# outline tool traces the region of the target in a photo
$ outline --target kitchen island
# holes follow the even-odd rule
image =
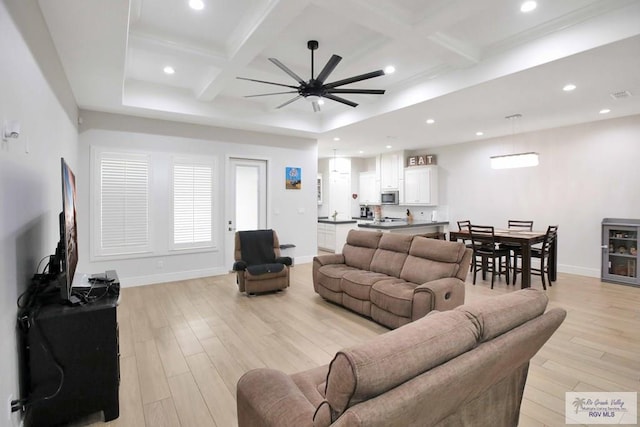
[[[449,223],[448,221],[434,221],[415,220],[411,222],[404,220],[397,220],[389,220],[375,221],[358,224],[358,229],[396,233],[417,235],[417,234],[440,233],[445,233]]]
[[[341,253],[343,247],[349,230],[356,228],[357,222],[356,220],[334,220],[320,217],[322,218],[318,218],[318,248],[328,251],[337,253]]]

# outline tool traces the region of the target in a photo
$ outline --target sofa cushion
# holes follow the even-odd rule
[[[421,284],[435,280],[454,276],[458,269],[458,264],[440,262],[409,255],[405,261],[403,268],[399,276],[401,279],[418,284]]]
[[[355,298],[362,300],[369,300],[371,287],[373,284],[381,280],[390,278],[386,275],[369,271],[357,270],[349,271],[344,274],[341,283],[341,287],[342,291]]]
[[[350,271],[361,271],[353,267],[343,264],[330,264],[319,267],[318,271],[318,283],[330,290],[336,292],[342,292],[341,281],[344,274]]]
[[[422,318],[380,336],[375,340],[338,352],[330,364],[325,395],[331,409],[331,418],[333,422],[349,407],[383,393],[412,378],[461,354],[475,346],[479,335],[476,324],[470,320],[467,314],[460,311],[448,311]]]
[[[413,283],[407,282],[402,279],[392,278],[394,279],[383,280],[375,283],[371,290],[371,302],[378,307],[386,311],[402,317],[411,318],[413,297],[414,291],[417,285]]]
[[[371,262],[379,241],[382,234],[381,232],[374,232],[355,230],[350,230],[347,236],[347,241],[343,248],[342,252],[345,260],[345,264],[364,270],[369,270]]]
[[[385,233],[381,238],[377,249],[372,260],[370,268],[373,271],[383,273],[395,277],[399,277],[401,271],[408,253],[413,237],[412,235],[408,235]]]
[[[441,262],[458,264],[462,259],[466,250],[465,244],[461,242],[450,242],[417,236],[412,241],[411,246],[409,250],[409,254],[415,256]]]
[[[547,305],[548,301],[546,294],[539,290],[529,288],[518,292],[501,296],[498,298],[492,298],[490,304],[485,300],[478,301],[458,307],[454,310],[466,313],[475,322],[477,322],[479,330],[481,331],[480,342],[484,342],[490,340],[539,316],[543,313]]]

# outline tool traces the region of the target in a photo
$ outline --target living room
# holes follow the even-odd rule
[[[152,153],[210,155],[218,158],[220,186],[218,196],[223,197],[224,180],[223,165],[228,157],[247,156],[269,160],[270,227],[278,230],[282,241],[296,244],[294,278],[300,286],[310,287],[310,270],[307,265],[316,253],[316,199],[314,182],[317,170],[318,152],[317,138],[195,124],[79,108],[36,2],[6,1],[0,6],[0,46],[9,54],[0,59],[0,119],[21,121],[20,138],[3,141],[0,151],[2,245],[0,249],[2,288],[0,334],[5,344],[0,351],[0,398],[17,397],[19,386],[17,343],[15,326],[16,298],[24,291],[41,258],[53,252],[57,243],[60,206],[59,158],[64,156],[78,176],[78,214],[80,258],[78,271],[98,272],[113,268],[118,270],[125,287],[131,287],[129,315],[143,302],[148,290],[138,285],[194,279],[189,286],[197,288],[204,285],[198,278],[211,277],[206,286],[221,285],[217,293],[243,306],[223,254],[224,206],[218,205],[219,249],[193,255],[172,255],[162,239],[166,232],[166,219],[153,223],[152,234],[159,236],[157,254],[149,257],[100,261],[91,258],[91,173],[92,148],[121,148]],[[528,216],[538,225],[559,224],[559,268],[562,277],[554,287],[576,290],[581,300],[588,301],[590,297],[579,291],[582,282],[590,291],[610,287],[599,282],[601,259],[601,220],[606,217],[637,218],[640,206],[637,194],[640,123],[636,98],[630,98],[637,113],[609,119],[599,117],[585,123],[524,132],[520,144],[540,154],[540,166],[516,171],[493,171],[488,168],[489,157],[512,149],[511,135],[479,140],[469,139],[453,145],[413,149],[411,153],[437,153],[441,174],[440,199],[448,208],[448,220],[471,219],[475,222],[501,225],[514,216]],[[332,337],[326,341],[326,352],[313,363],[327,363],[328,352],[384,332],[384,328],[336,307],[322,306],[329,316],[321,331]],[[281,299],[250,299],[263,311],[291,311],[298,318],[303,310],[287,306]],[[302,168],[303,183],[302,190],[285,190],[283,170],[290,165]],[[607,314],[624,325],[638,319],[628,305]],[[300,370],[310,366],[307,359],[280,361],[271,359],[274,367]],[[319,306],[308,288],[293,299],[309,299],[302,306],[312,311]],[[638,289],[625,287],[620,292],[637,307]],[[638,364],[628,357],[630,377],[638,381]],[[123,378],[132,372],[131,357],[123,362]],[[620,352],[637,352],[637,345],[620,346]],[[625,41],[637,49],[640,44],[636,35]],[[220,308],[216,315],[236,316],[228,309]],[[633,331],[616,332],[623,342]],[[490,295],[487,288],[470,298]],[[596,319],[600,305],[589,308]],[[17,425],[3,417],[2,425]],[[624,88],[639,94],[637,86]],[[569,305],[571,296],[562,291]]]

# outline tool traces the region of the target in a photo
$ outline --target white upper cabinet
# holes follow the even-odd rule
[[[438,187],[437,170],[437,166],[428,166],[424,167],[412,167],[404,169],[404,205],[437,205],[438,201],[437,192]]]
[[[369,172],[361,172],[359,175],[359,204],[380,204],[380,188],[378,179],[375,171],[371,171]]]
[[[393,190],[399,190],[402,178],[402,173],[404,165],[404,152],[396,152],[392,153],[384,154],[380,156],[380,191]]]

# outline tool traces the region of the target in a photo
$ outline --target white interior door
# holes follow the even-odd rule
[[[225,231],[225,256],[226,264],[231,270],[234,260],[234,240],[236,231],[264,229],[267,227],[267,164],[266,160],[235,158],[229,158],[228,163],[225,196],[226,208]]]

